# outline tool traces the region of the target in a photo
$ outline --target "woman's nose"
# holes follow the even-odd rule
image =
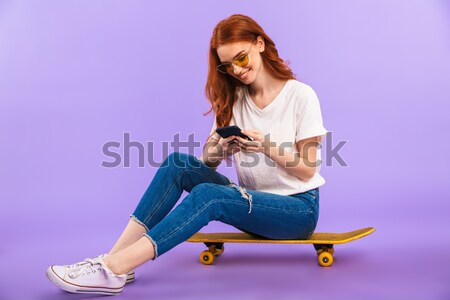
[[[242,71],[242,67],[240,67],[236,65],[233,64],[232,67],[233,65],[233,71],[234,75],[238,76]]]

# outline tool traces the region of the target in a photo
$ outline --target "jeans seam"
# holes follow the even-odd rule
[[[203,173],[193,169],[183,169],[178,175],[176,179],[177,180],[174,180],[166,192],[163,196],[161,201],[160,201],[158,206],[154,209],[153,213],[146,218],[144,222],[147,223],[156,213],[164,203],[169,193],[173,188],[180,178],[182,176],[186,173],[191,171],[201,176],[210,183],[214,183],[205,176],[204,177]]]
[[[274,210],[288,212],[299,213],[313,213],[313,210],[309,209],[304,210],[300,210],[294,209],[296,210],[290,209],[280,208],[267,206],[263,205],[253,204],[254,207],[264,208],[266,209],[270,209]]]
[[[243,204],[246,206],[244,203],[235,199],[223,198],[225,199],[220,198],[216,199],[213,199],[211,200],[202,207],[190,218],[170,232],[165,238],[158,242],[161,243],[165,241],[171,237],[174,233],[183,227],[190,222],[201,213],[208,207],[212,204],[220,201],[225,200],[236,203],[237,204]]]
[[[176,180],[173,181],[170,186],[166,191],[158,205],[154,210],[152,214],[150,214],[146,217],[144,222],[146,223],[153,217],[163,204],[167,196],[174,186],[185,170],[183,170],[183,171],[179,173],[176,179]]]

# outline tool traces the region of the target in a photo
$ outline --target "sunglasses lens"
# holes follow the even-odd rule
[[[233,63],[223,63],[217,66],[217,70],[222,73],[228,74],[232,74],[234,72],[234,68],[233,65],[240,67],[244,67],[248,65],[249,61],[249,55],[252,44],[253,46],[253,41],[248,51],[246,54],[243,54],[236,59],[233,60]]]
[[[226,72],[228,73],[232,73],[234,70],[233,66],[230,64],[231,65],[227,65],[226,68]]]
[[[230,64],[222,64],[217,67],[217,68],[220,72],[224,73],[228,73],[233,72],[233,66]]]
[[[239,67],[243,67],[247,65],[249,61],[249,59],[248,55],[244,55],[236,59],[235,64],[239,66]]]

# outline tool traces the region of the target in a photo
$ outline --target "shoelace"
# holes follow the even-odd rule
[[[87,258],[80,262],[70,265],[66,265],[66,267],[70,269],[72,268],[76,268],[82,265],[87,261],[99,258],[100,257],[104,258],[104,254],[101,254],[96,257],[94,258]]]
[[[72,267],[72,271],[73,272],[69,273],[69,277],[74,278],[75,278],[83,274],[91,275],[91,273],[94,273],[101,270],[94,265],[96,265],[100,264],[99,262],[94,259],[90,258],[87,258],[86,260],[80,263],[74,264],[79,266],[75,267]]]
[[[70,269],[72,268],[76,268],[86,263],[86,261],[92,260],[92,258],[87,258],[82,261],[71,265],[66,265],[66,267]]]
[[[69,277],[74,278],[78,277],[82,274],[87,274],[88,276],[102,270],[102,269],[106,271],[107,275],[114,278],[114,274],[106,270],[98,260],[97,258],[91,259],[92,258],[87,258],[86,260],[80,263],[74,264],[79,266],[77,267],[72,267],[73,271],[69,273]]]

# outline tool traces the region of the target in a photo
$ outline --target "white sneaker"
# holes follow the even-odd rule
[[[127,284],[131,283],[135,281],[135,272],[133,271],[131,271],[127,273],[126,281],[126,285]]]
[[[115,274],[106,266],[101,255],[93,259],[87,259],[83,262],[67,266],[67,265],[60,266],[56,265],[50,266],[47,270],[47,276],[52,283],[66,291],[74,293],[87,293],[96,294],[115,295],[120,294],[126,284],[127,278],[127,274],[119,275]]]
[[[98,257],[92,258],[87,258],[84,260],[80,262],[70,265],[65,265],[65,267],[70,268],[78,267],[79,266],[85,262],[89,260],[91,260],[101,257],[103,260],[105,256],[106,257],[107,253],[96,256]],[[135,281],[135,273],[132,269],[131,271],[127,273],[127,278],[126,285]]]

